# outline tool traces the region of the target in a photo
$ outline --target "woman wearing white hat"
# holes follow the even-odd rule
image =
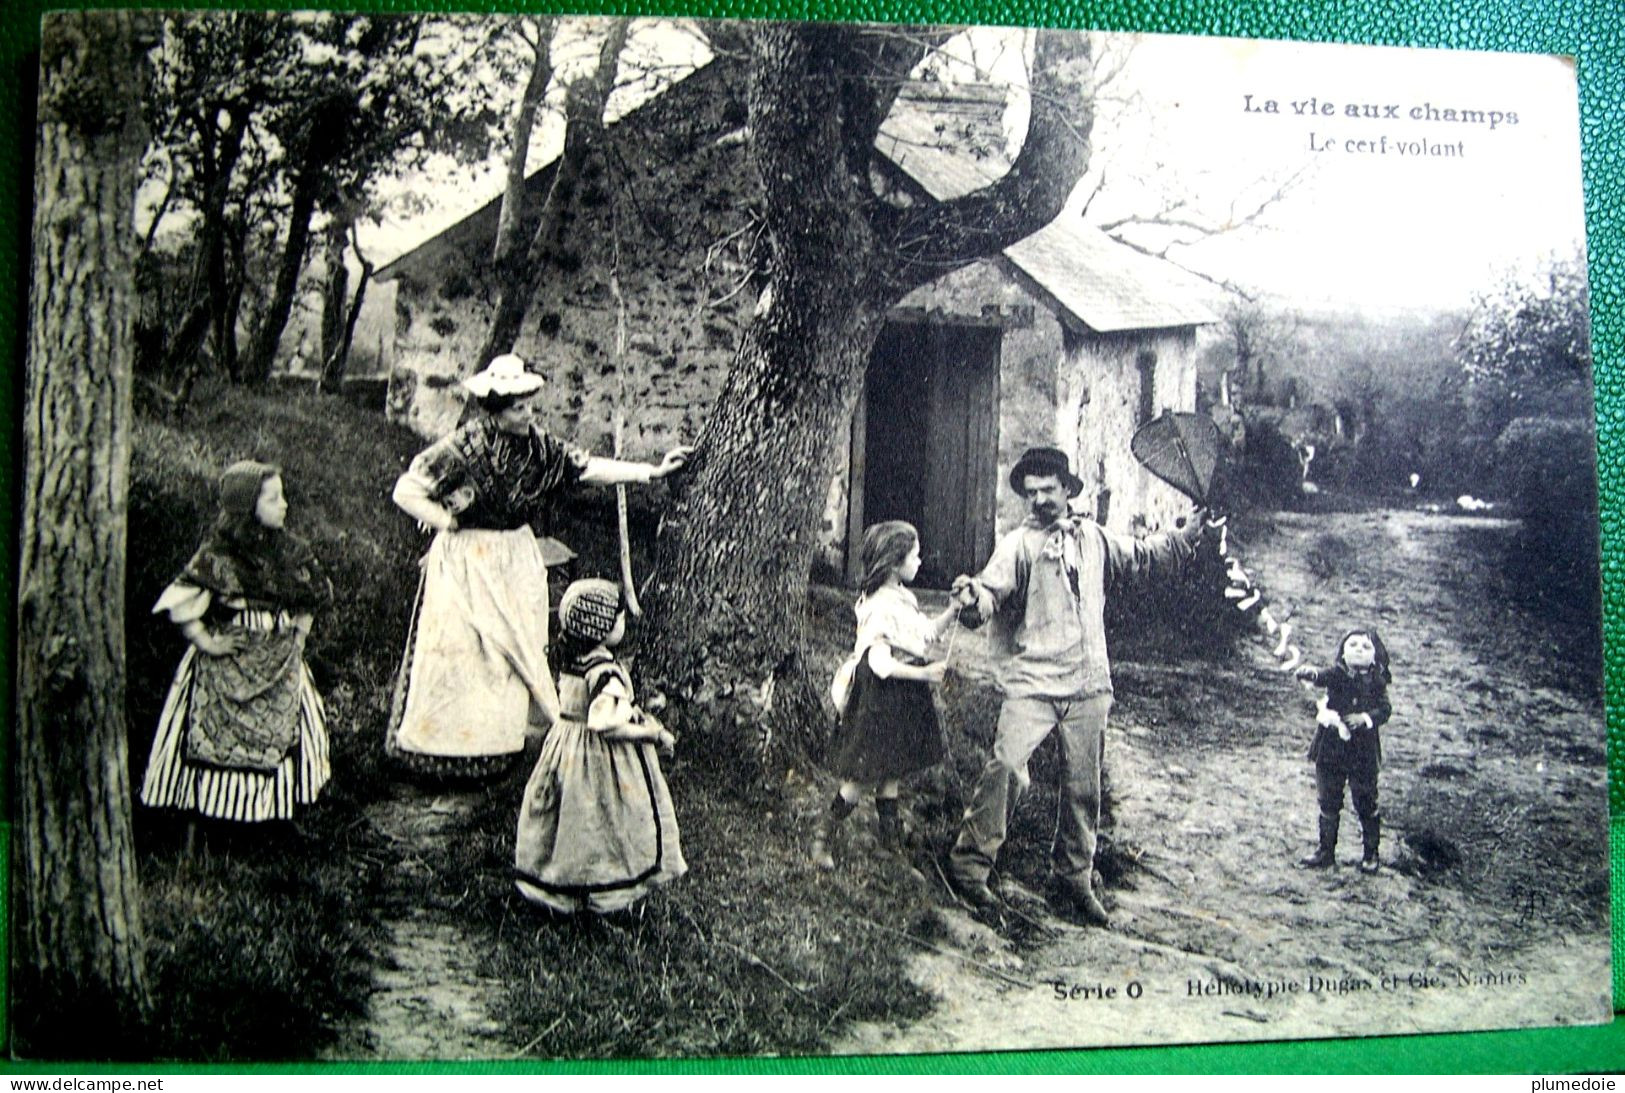
[[[689,448],[673,448],[658,465],[601,458],[547,435],[533,423],[533,397],[545,381],[510,353],[493,359],[483,371],[461,382],[481,412],[417,456],[395,486],[392,498],[401,509],[438,533],[427,554],[389,724],[388,751],[414,770],[437,775],[487,776],[505,770],[523,749],[528,725],[544,731],[558,715],[558,699],[546,658],[548,639],[548,585],[542,549],[530,526],[554,497],[578,484],[646,483],[673,473],[685,463]]]

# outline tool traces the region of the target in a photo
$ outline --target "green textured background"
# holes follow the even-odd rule
[[[1567,54],[1577,58],[1580,83],[1596,379],[1609,715],[1616,1011],[1625,1005],[1623,878],[1625,871],[1625,587],[1625,237],[1625,0],[1572,0],[1560,3],[1469,3],[1435,0],[1371,3],[1120,0],[1095,5],[1064,0],[846,0],[804,3],[769,0],[583,0],[576,4],[380,0],[326,5],[356,10],[588,11],[721,17],[1014,24]],[[1324,1071],[1341,1072],[1553,1072],[1625,1069],[1625,1020],[1604,1027],[1268,1044],[845,1059],[745,1060],[605,1064],[355,1067],[372,1073],[543,1070],[560,1073],[733,1071],[746,1073],[1041,1072],[1103,1073]],[[17,91],[0,99],[0,256],[0,324],[12,365],[11,382],[0,387],[0,420],[17,421],[24,351],[33,98],[41,13],[49,8],[107,7],[84,0],[8,0],[0,17],[0,78]],[[21,445],[18,427],[0,433],[0,492],[14,513]],[[317,6],[313,1],[175,3],[175,7],[286,8]],[[0,570],[8,592],[15,563],[14,539],[0,538]],[[0,627],[0,658],[10,663],[10,627]],[[86,1073],[91,1067],[33,1067],[30,1072]],[[0,674],[0,702],[10,707],[10,672]],[[335,1069],[308,1066],[257,1068],[292,1073]],[[0,876],[10,855],[0,853]]]

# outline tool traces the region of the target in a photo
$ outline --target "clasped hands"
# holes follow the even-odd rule
[[[1361,712],[1349,714],[1346,718],[1323,705],[1317,714],[1317,725],[1336,729],[1340,739],[1346,742],[1352,739],[1352,729],[1369,729],[1375,726],[1369,714]]]

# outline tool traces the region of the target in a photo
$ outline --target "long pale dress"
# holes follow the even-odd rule
[[[260,821],[292,818],[296,806],[313,803],[331,776],[324,708],[303,655],[293,613],[232,597],[217,605],[231,613],[211,628],[217,632],[240,631],[251,645],[243,654],[211,659],[188,643],[161,713],[141,790],[141,802],[149,807],[174,808],[226,820]],[[213,604],[213,593],[180,579],[167,588],[153,609],[178,625],[203,618]],[[235,713],[222,718],[209,715],[209,706],[236,705]]]
[[[503,432],[487,417],[464,426],[417,456],[406,473],[428,496],[458,517],[458,530],[438,532],[421,564],[422,574],[388,728],[388,752],[414,769],[433,774],[483,776],[507,769],[522,751],[528,733],[542,734],[557,716],[558,698],[547,661],[549,598],[546,563],[531,522],[544,518],[551,502],[580,479],[588,455],[533,429],[523,436]]]
[[[676,880],[687,871],[671,797],[653,743],[607,740],[602,733],[637,713],[629,677],[601,646],[560,673],[561,718],[548,736],[526,788],[519,815],[515,857],[516,885],[523,896],[554,911],[604,913],[628,908],[658,886]]]

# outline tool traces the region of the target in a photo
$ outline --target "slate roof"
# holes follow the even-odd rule
[[[1194,290],[1181,285],[1165,263],[1119,243],[1071,214],[1063,214],[1044,228],[1005,250],[1004,257],[1074,319],[1098,333],[1212,323],[1218,319]],[[899,97],[882,130],[876,147],[933,198],[947,201],[989,184],[1009,168],[996,125],[1003,100],[995,102],[989,87],[969,87],[916,90]]]

